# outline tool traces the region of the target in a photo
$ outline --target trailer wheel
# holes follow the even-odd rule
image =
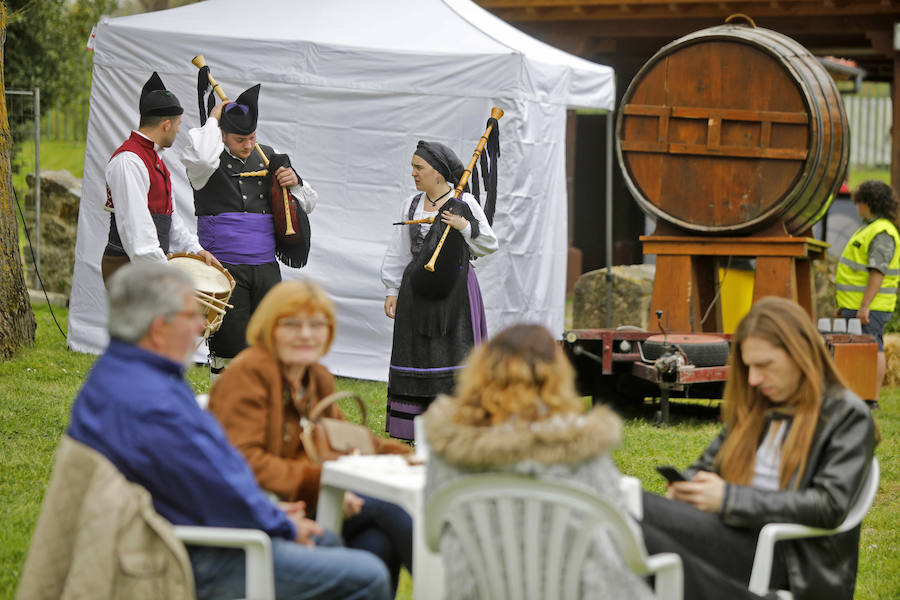
[[[671,344],[677,345],[684,352],[691,364],[698,367],[720,366],[728,363],[730,350],[729,343],[723,338],[717,336],[704,334],[670,334],[666,336],[660,335],[649,336],[642,344],[642,349],[644,358],[651,361],[660,357],[664,352],[665,339]]]

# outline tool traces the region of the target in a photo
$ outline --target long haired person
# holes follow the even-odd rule
[[[510,327],[473,350],[460,375],[454,396],[440,396],[425,414],[425,432],[430,447],[425,490],[428,496],[446,483],[473,473],[515,473],[585,487],[625,510],[619,486],[620,476],[608,453],[621,442],[621,421],[610,408],[601,405],[588,412],[575,390],[573,370],[565,354],[547,330],[539,325],[521,324]],[[648,600],[654,596],[647,585],[626,568],[614,543],[601,531],[594,540],[590,556],[581,575],[580,598]],[[471,561],[453,531],[444,531],[440,545],[445,572],[445,600],[459,600],[477,597]],[[551,516],[544,511],[541,531],[552,527]],[[477,528],[473,517],[470,528]]]
[[[747,590],[759,529],[768,522],[794,522],[819,528],[835,528],[845,518],[871,464],[877,433],[871,414],[859,397],[845,387],[823,340],[806,311],[787,299],[768,297],[756,303],[738,326],[733,338],[729,376],[723,400],[723,429],[686,473],[689,481],[670,483],[665,498],[645,492],[643,530],[649,552],[675,551],[681,555],[685,570],[685,599],[756,598]],[[797,600],[852,600],[857,568],[859,527],[843,534],[778,543],[771,583],[773,589],[789,588]]]

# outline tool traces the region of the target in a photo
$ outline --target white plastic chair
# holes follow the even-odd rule
[[[617,543],[626,566],[637,575],[656,574],[656,596],[661,600],[681,600],[683,593],[682,559],[674,552],[648,556],[640,531],[636,524],[618,509],[587,489],[510,474],[478,474],[456,480],[439,489],[426,505],[426,540],[432,551],[438,551],[440,537],[446,526],[452,529],[460,542],[472,568],[478,596],[483,600],[524,599],[574,599],[578,597],[582,570],[598,528],[605,529]],[[552,524],[549,538],[540,536],[541,515],[548,515]],[[575,528],[569,518],[573,511],[582,518]],[[500,535],[496,535],[494,526],[499,527]]]
[[[880,480],[880,468],[877,458],[873,457],[870,469],[861,485],[859,493],[843,522],[838,527],[831,529],[816,528],[794,523],[769,523],[762,528],[759,535],[749,586],[750,591],[759,595],[768,594],[774,557],[774,547],[776,542],[785,540],[833,535],[851,530],[859,525],[873,503]],[[790,600],[794,596],[788,591],[780,589],[777,593],[780,600]]]
[[[275,600],[274,575],[271,541],[268,535],[261,530],[249,529],[191,526],[174,526],[175,535],[185,544],[204,546],[239,548],[245,551],[245,571],[246,575],[245,588],[246,600]]]

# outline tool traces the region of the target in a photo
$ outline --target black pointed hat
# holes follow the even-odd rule
[[[226,104],[222,111],[220,122],[220,127],[224,132],[241,135],[248,135],[256,131],[258,115],[258,98],[261,84],[256,85],[242,92],[235,101]]]
[[[182,114],[183,110],[177,98],[171,91],[167,90],[157,72],[154,71],[142,88],[139,104],[139,111],[141,116],[173,116]]]

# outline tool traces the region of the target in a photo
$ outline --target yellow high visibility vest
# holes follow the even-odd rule
[[[880,233],[887,232],[894,241],[894,252],[888,270],[884,275],[882,286],[870,305],[870,310],[890,312],[894,311],[897,300],[898,283],[900,283],[900,235],[894,224],[888,219],[880,218],[857,230],[845,246],[836,271],[836,300],[839,307],[856,310],[860,308],[869,277],[868,258],[870,242]]]

